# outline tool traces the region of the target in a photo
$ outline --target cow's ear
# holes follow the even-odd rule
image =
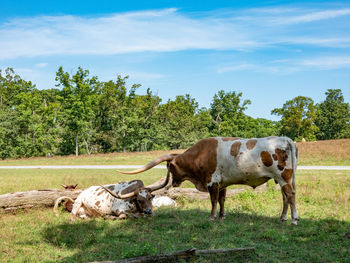
[[[156,196],[153,194],[151,194],[151,197],[154,198]]]

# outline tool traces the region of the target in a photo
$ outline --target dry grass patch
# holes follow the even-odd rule
[[[340,139],[336,140],[331,140],[297,143],[298,148],[299,152],[299,165],[350,165],[350,139]]]
[[[139,152],[112,153],[103,154],[103,153],[89,155],[85,154],[77,156],[73,155],[64,156],[46,157],[36,157],[16,159],[12,159],[0,160],[0,166],[19,165],[124,165],[143,164],[151,161],[159,156],[171,153],[181,153],[186,150],[178,150],[159,151]]]
[[[183,153],[185,149],[180,149],[178,150],[157,151],[141,152],[111,153],[103,154],[82,155],[78,156],[72,155],[68,156],[44,157],[39,157],[16,159],[0,160],[0,166],[17,165],[140,165],[145,164],[164,154],[177,153]],[[332,140],[311,142],[297,143],[299,151],[299,165],[350,165],[350,139],[341,139],[337,140]]]

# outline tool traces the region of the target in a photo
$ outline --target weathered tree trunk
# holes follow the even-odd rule
[[[254,247],[249,247],[245,248],[240,248],[222,249],[202,250],[198,250],[193,248],[186,250],[179,251],[169,254],[146,256],[137,257],[126,259],[114,261],[108,261],[94,262],[97,263],[140,263],[163,262],[176,262],[182,260],[190,259],[197,256],[202,256],[214,254],[223,254],[227,255],[232,254],[245,253],[249,252],[250,253],[254,251]]]
[[[183,195],[190,198],[203,200],[205,199],[209,199],[209,193],[207,192],[201,192],[194,188],[172,188],[168,189],[168,190],[164,188],[154,192],[155,195],[165,195],[173,199],[175,199],[182,195]],[[232,196],[247,190],[248,189],[228,189],[226,193],[226,197]]]
[[[49,207],[53,206],[55,202],[59,197],[63,196],[67,196],[75,200],[79,194],[83,191],[82,189],[70,190],[46,189],[41,190],[35,190],[24,192],[18,192],[0,195],[0,213],[9,212],[13,211],[17,209],[28,208],[32,208]],[[159,190],[154,192],[155,195],[164,195],[174,199],[182,195],[192,198],[197,199],[209,199],[209,193],[205,192],[201,192],[193,188],[170,188],[172,182],[169,182],[168,186]],[[250,188],[242,188],[240,189],[228,189],[226,195],[228,197],[240,193],[249,189]],[[158,181],[149,186],[159,185],[164,182],[165,178],[163,178]],[[264,184],[255,189],[255,191],[261,191],[266,188],[266,184]]]
[[[77,157],[79,155],[79,151],[78,146],[79,148],[78,143],[78,132],[76,135],[76,147],[75,152]]]
[[[53,206],[55,202],[59,197],[63,196],[67,196],[75,200],[79,194],[83,191],[82,189],[70,190],[46,189],[41,190],[35,190],[23,192],[18,192],[0,195],[0,213],[4,213],[13,211],[18,209],[27,208],[33,208],[48,207]]]

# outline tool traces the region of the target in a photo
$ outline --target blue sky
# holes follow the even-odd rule
[[[300,95],[311,97],[316,103],[324,100],[326,89],[342,89],[345,100],[350,101],[350,3],[346,1],[183,1],[102,1],[14,1],[2,1],[0,9],[0,70],[11,66],[25,79],[33,81],[39,89],[55,87],[55,73],[60,65],[66,71],[74,73],[79,65],[102,80],[116,79],[117,74],[130,75],[129,84],[138,83],[143,84],[138,93],[143,94],[148,87],[165,101],[187,93],[194,97],[201,107],[209,107],[214,94],[219,90],[243,92],[243,98],[253,101],[245,113],[251,116],[276,120],[279,118],[270,114],[271,110],[282,105],[288,100]]]

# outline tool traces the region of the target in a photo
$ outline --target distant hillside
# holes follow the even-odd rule
[[[297,143],[298,148],[299,152],[299,165],[350,165],[350,139],[340,139],[336,140],[329,140],[309,142],[301,142]]]

